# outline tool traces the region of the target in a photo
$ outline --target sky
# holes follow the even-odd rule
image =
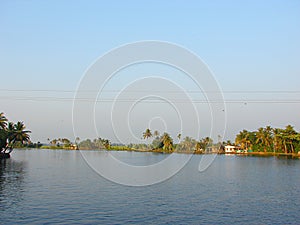
[[[135,65],[117,74],[104,88],[97,98],[107,98],[111,100],[122,94],[131,100],[125,106],[123,101],[115,105],[111,102],[94,102],[95,119],[88,114],[79,119],[74,130],[73,109],[73,100],[80,83],[91,66],[102,56],[111,50],[129,43],[151,40],[173,43],[187,49],[195,54],[208,66],[223,94],[225,103],[224,111],[225,123],[224,132],[218,131],[224,140],[234,140],[236,134],[243,129],[253,130],[263,126],[283,127],[290,124],[300,131],[299,113],[300,109],[300,2],[295,0],[278,1],[106,1],[9,1],[1,0],[0,5],[0,76],[2,80],[0,90],[0,110],[12,121],[23,121],[32,132],[31,137],[33,141],[47,142],[48,138],[64,137],[74,140],[76,135],[83,139],[99,136],[110,139],[114,142],[140,142],[141,133],[148,127],[161,132],[167,131],[175,138],[176,134],[182,131],[182,119],[180,113],[185,118],[183,136],[190,135],[197,139],[211,134],[212,115],[208,104],[194,102],[202,99],[205,94],[197,89],[187,77],[181,79],[182,74],[175,69],[151,64]],[[182,111],[175,110],[171,103],[181,104],[177,101],[186,93],[171,83],[181,84],[196,108],[178,106]],[[132,106],[135,100],[144,96],[154,95],[170,99],[166,104],[155,102],[151,99]],[[111,92],[128,88],[128,84],[131,88],[129,92]],[[94,127],[88,127],[87,119],[93,121]],[[199,123],[195,122],[198,115]]]

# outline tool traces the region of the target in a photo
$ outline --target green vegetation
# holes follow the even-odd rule
[[[72,143],[69,139],[65,138],[59,138],[51,140],[48,137],[49,145],[44,145],[40,147],[43,149],[61,149],[74,150],[78,149],[77,140],[78,142],[79,138],[76,138],[75,143]]]
[[[111,144],[109,140],[108,139],[98,138],[92,141],[89,139],[87,139],[79,143],[79,149],[109,149],[111,148]]]
[[[209,153],[224,153],[224,146],[229,145],[233,145],[238,149],[237,153],[244,153],[256,155],[291,155],[300,157],[300,135],[291,125],[287,125],[284,129],[278,128],[273,128],[269,126],[262,127],[254,131],[241,130],[236,136],[234,144],[229,140],[225,142],[221,142],[215,143],[211,138],[207,137],[197,140],[188,136],[182,138],[182,134],[177,134],[178,143],[175,144],[172,137],[166,132],[161,135],[156,129],[153,133],[148,127],[142,134],[142,138],[148,141],[148,144],[142,143],[139,144],[133,143],[127,145],[121,144],[111,144],[110,140],[102,138],[90,139],[82,140],[80,143],[80,138],[77,136],[73,144],[68,138],[59,138],[51,140],[48,138],[49,144],[31,143],[29,135],[30,131],[27,130],[23,122],[12,123],[7,120],[3,113],[0,113],[0,153],[1,159],[8,155],[15,148],[23,148],[62,149],[75,150],[79,149],[83,150],[102,149],[120,151],[146,151],[166,153],[170,153],[174,152],[191,154],[192,153],[200,154]]]
[[[138,144],[132,143],[127,145],[119,144],[110,144],[110,140],[98,138],[92,141],[89,139],[82,141],[79,145],[80,149],[102,149],[122,151],[146,151],[166,153],[170,153],[174,152],[181,153],[195,154],[214,153],[225,153],[224,146],[229,145],[234,145],[237,149],[248,150],[247,152],[252,152],[253,155],[274,155],[275,153],[282,154],[290,154],[297,155],[300,150],[300,134],[296,132],[292,126],[288,124],[285,129],[275,128],[268,126],[264,128],[260,128],[256,131],[251,131],[243,130],[236,136],[235,143],[233,143],[229,140],[221,143],[220,142],[216,143],[209,137],[207,137],[197,140],[191,137],[187,136],[181,140],[181,134],[176,135],[179,143],[175,144],[172,137],[166,132],[161,135],[158,131],[152,132],[148,127],[142,134],[142,138],[146,140],[153,140],[149,145],[144,143]]]
[[[23,122],[18,121],[15,125],[13,122],[9,122],[6,117],[5,117],[3,112],[1,112],[0,115],[0,157],[8,157],[9,155],[15,147],[18,147],[30,142],[30,137],[29,135],[30,131],[24,129],[26,129],[26,128]]]
[[[260,128],[256,131],[248,132],[250,131],[244,130],[242,131],[236,136],[235,143],[238,146],[242,149],[246,149],[246,150],[250,149],[254,152],[262,152],[266,153],[270,152],[277,153],[286,153],[284,154],[293,153],[298,153],[300,150],[300,134],[294,130],[294,128],[290,125],[286,125],[285,129],[275,128],[271,128],[269,125],[264,128]]]

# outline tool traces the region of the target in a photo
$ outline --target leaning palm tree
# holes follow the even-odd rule
[[[3,113],[0,113],[0,158],[8,158],[10,157],[10,153],[13,149],[15,147],[15,143],[18,142],[23,143],[31,141],[29,135],[30,131],[25,130],[26,128],[23,122],[18,122],[15,124],[11,122],[8,122],[6,118]]]
[[[5,128],[7,124],[7,118],[5,117],[3,112],[1,112],[0,115],[0,126],[2,129],[6,129]]]

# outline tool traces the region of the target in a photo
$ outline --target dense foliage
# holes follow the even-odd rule
[[[275,128],[271,128],[269,125],[264,128],[260,128],[257,130],[252,132],[245,130],[241,131],[236,137],[235,142],[236,145],[243,149],[250,149],[256,152],[267,152],[290,153],[297,153],[300,149],[300,134],[294,130],[294,129],[290,124],[284,128],[286,129]]]
[[[24,129],[26,129],[26,128],[23,122],[18,121],[15,125],[13,122],[9,122],[5,116],[4,117],[4,113],[0,113],[0,154],[9,153],[13,150],[14,147],[21,145],[30,141],[30,137],[29,135],[30,131]]]

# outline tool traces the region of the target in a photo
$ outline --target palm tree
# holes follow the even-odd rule
[[[281,150],[282,150],[283,146],[282,130],[282,129],[277,128],[273,128],[273,142],[275,153],[277,150],[277,152]]]
[[[269,148],[270,150],[272,145],[273,140],[273,136],[272,129],[270,126],[266,126],[265,130],[264,128],[265,138],[265,143]]]
[[[182,144],[184,149],[184,151],[190,151],[195,143],[195,140],[188,136],[186,136],[183,140]]]
[[[226,145],[232,145],[230,146],[235,145],[230,141],[232,140],[228,140],[225,142],[224,140],[223,144]]]
[[[195,147],[195,152],[198,153],[202,153],[202,149],[201,142],[198,142],[197,140]]]
[[[264,152],[266,152],[266,143],[265,132],[263,128],[261,126],[261,129],[260,127],[256,133],[256,144],[260,144],[260,147],[261,145],[264,149]]]
[[[31,131],[27,130],[25,130],[26,128],[23,122],[16,122],[18,123],[14,124],[14,131],[13,136],[14,142],[18,142],[25,143],[29,141],[30,139],[29,133],[31,133]]]
[[[154,137],[158,137],[159,135],[159,131],[155,130],[153,134]]]
[[[11,122],[10,121],[7,125],[7,126],[6,130],[7,134],[8,143],[11,143],[14,138],[14,132],[15,128],[13,123]]]
[[[31,131],[25,130],[26,128],[23,122],[18,122],[15,124],[14,124],[11,122],[9,122],[7,127],[8,141],[5,151],[9,149],[8,153],[10,153],[13,149],[15,143],[18,142],[23,143],[21,144],[26,143],[30,141],[30,138],[29,133],[31,133]]]
[[[7,124],[7,118],[5,117],[3,112],[1,112],[0,115],[0,126],[2,129],[6,129],[5,128]]]
[[[246,131],[248,130],[242,130],[244,131],[240,131],[240,133],[236,136],[235,143],[239,145],[243,149],[248,149],[248,147],[250,144],[251,143],[250,138],[250,132]]]
[[[168,133],[164,133],[162,137],[162,141],[164,146],[163,145],[163,149],[168,151],[172,151],[173,147],[173,141],[169,134]]]
[[[288,124],[284,130],[283,129],[283,134],[285,146],[285,152],[287,153],[289,152],[288,148],[286,144],[289,144],[290,146],[290,152],[293,153],[294,151],[294,147],[293,142],[295,139],[295,135],[296,137],[297,133],[294,129],[293,126],[289,125]]]
[[[15,124],[7,120],[3,113],[0,113],[0,158],[7,157],[9,157],[9,153],[12,151],[14,146],[16,142],[22,143],[27,143],[31,140],[30,139],[29,135],[30,131],[25,130],[26,128],[23,122],[18,122]]]
[[[152,134],[149,128],[147,128],[143,134],[143,138],[146,139],[150,138],[151,136],[152,138]]]
[[[180,132],[177,136],[178,140],[179,142],[181,138],[181,133]]]
[[[102,141],[105,148],[106,149],[110,149],[110,141],[107,139],[103,139],[103,141]]]

